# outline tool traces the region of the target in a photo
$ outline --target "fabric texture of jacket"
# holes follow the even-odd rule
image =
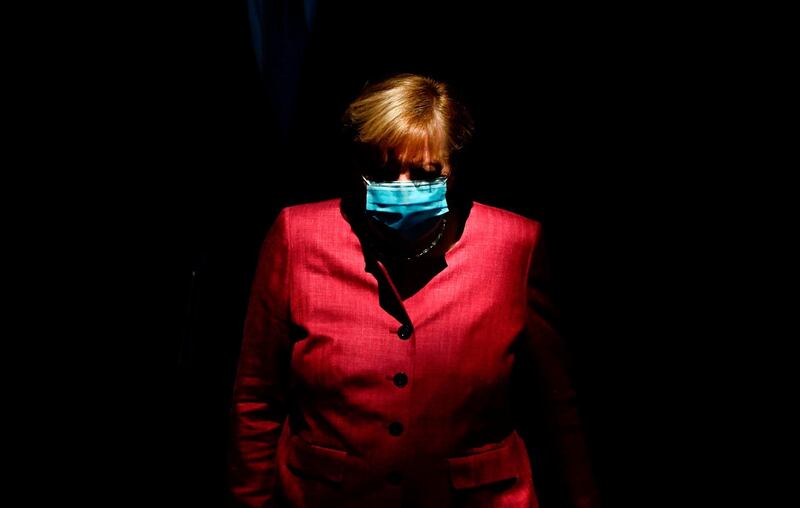
[[[563,480],[571,492],[570,506],[595,507],[596,499],[569,378],[560,361],[562,344],[540,308],[545,304],[531,268],[541,235],[539,222],[475,201],[459,239],[446,251],[446,267],[412,295],[404,299],[394,290],[401,317],[388,313],[379,303],[379,276],[391,288],[391,275],[378,260],[376,275],[365,269],[365,257],[360,243],[340,209],[340,199],[284,207],[267,234],[262,247],[250,299],[234,393],[230,480],[236,507],[436,507],[539,507],[529,456],[531,451],[517,429],[512,393],[538,389],[548,396],[559,447],[564,453]]]

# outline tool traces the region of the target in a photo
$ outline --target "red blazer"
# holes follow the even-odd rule
[[[411,322],[403,325],[379,305],[377,278],[367,271],[360,242],[341,213],[339,199],[284,208],[266,236],[252,289],[234,392],[230,480],[237,506],[260,507],[534,507],[538,505],[526,444],[515,429],[510,395],[513,382],[543,382],[551,400],[565,461],[574,506],[594,506],[596,501],[574,405],[574,392],[559,361],[557,335],[536,310],[541,296],[534,284],[530,268],[540,234],[540,223],[504,210],[475,202],[460,238],[445,255],[447,266],[414,295],[400,301]],[[512,376],[514,365],[524,360],[533,367]]]

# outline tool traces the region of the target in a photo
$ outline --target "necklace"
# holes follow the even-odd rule
[[[447,218],[442,218],[441,228],[437,235],[434,239],[431,244],[421,251],[415,254],[413,258],[418,258],[424,255],[436,246],[442,237],[445,231],[447,222]],[[406,259],[408,260],[412,259],[410,256]]]
[[[377,253],[384,257],[401,258],[407,261],[409,261],[420,258],[432,250],[439,242],[443,236],[446,229],[447,219],[446,217],[442,219],[440,229],[437,235],[429,245],[423,249],[410,256],[393,254],[388,254],[377,247],[368,233],[366,236],[368,242],[371,248]]]

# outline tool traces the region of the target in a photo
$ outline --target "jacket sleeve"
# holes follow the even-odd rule
[[[290,248],[286,222],[287,209],[283,209],[268,232],[262,245],[250,295],[233,395],[231,440],[229,450],[229,477],[232,506],[253,508],[274,506],[274,492],[277,478],[276,459],[277,443],[287,411],[287,382],[290,357],[288,268]]]
[[[528,446],[542,508],[596,508],[600,506],[590,463],[590,459],[579,416],[570,358],[566,347],[557,329],[558,317],[551,297],[552,281],[545,246],[542,241],[541,230],[538,223],[530,259],[526,290],[527,306],[525,328],[519,346],[515,370],[519,414],[524,437]]]

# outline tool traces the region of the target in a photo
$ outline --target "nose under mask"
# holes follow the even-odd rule
[[[393,229],[407,236],[413,235],[431,224],[435,218],[448,212],[446,196],[447,188],[447,177],[442,177],[429,181],[414,180],[408,181],[374,182],[368,180],[362,176],[366,186],[366,211],[367,215],[383,223]]]

